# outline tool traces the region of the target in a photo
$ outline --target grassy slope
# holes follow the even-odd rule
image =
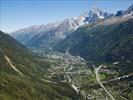
[[[45,63],[44,65],[40,67],[40,64],[34,60],[32,56],[26,48],[15,40],[2,32],[0,32],[0,100],[42,100],[77,100],[79,97],[76,93],[68,84],[62,83],[56,83],[58,84],[53,83],[49,83],[41,81],[40,78],[42,78],[43,74],[45,74]],[[7,62],[4,57],[4,55],[6,55],[9,57],[13,64],[18,69],[25,75],[23,76],[22,76],[15,72],[10,66]]]

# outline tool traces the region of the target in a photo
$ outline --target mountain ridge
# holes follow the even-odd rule
[[[118,22],[114,20],[114,22],[111,21],[111,23],[106,25],[104,22],[99,23],[101,24],[91,25],[87,25],[82,27],[75,31],[65,39],[55,46],[55,50],[65,53],[66,51],[73,55],[77,56],[77,55],[82,57],[85,58],[96,61],[112,61],[133,60],[131,50],[132,52],[132,33],[133,17],[131,16],[125,20],[125,16],[124,18],[119,18],[119,20]],[[121,58],[123,54],[124,57],[125,55],[125,59]],[[126,49],[125,47],[126,45]],[[126,55],[127,53],[127,57]]]
[[[32,26],[28,28],[22,29],[15,32],[10,33],[11,37],[12,36],[19,41],[24,44],[30,47],[34,47],[46,48],[48,49],[52,47],[52,45],[57,43],[59,41],[63,39],[74,31],[81,26],[86,24],[93,23],[98,22],[96,21],[103,20],[109,18],[113,16],[112,14],[108,14],[107,12],[104,12],[99,9],[95,7],[96,8],[91,9],[90,11],[80,15],[81,16],[74,17],[70,19],[66,19],[62,21],[56,22],[51,24],[36,26]]]
[[[24,36],[24,37],[27,41],[27,43],[24,43],[27,47],[41,51],[50,51],[61,49],[64,53],[67,51],[69,51],[70,47],[64,48],[62,48],[66,46],[62,46],[63,44],[65,45],[64,41],[69,41],[69,37],[70,37],[77,32],[81,39],[79,39],[80,41],[84,41],[85,44],[87,49],[87,45],[85,41],[83,40],[89,41],[87,35],[86,37],[83,36],[82,35],[82,31],[87,31],[92,29],[92,32],[90,31],[88,32],[92,33],[93,31],[98,30],[99,30],[102,37],[102,33],[110,33],[110,35],[111,35],[115,34],[110,32],[111,29],[115,31],[113,32],[118,31],[114,29],[120,25],[118,24],[125,23],[128,19],[132,19],[133,17],[133,4],[126,9],[127,10],[119,11],[116,14],[116,15],[109,14],[105,12],[103,12],[99,9],[95,7],[90,10],[90,11],[83,14],[81,16],[75,17],[71,19],[67,19],[63,21],[59,22],[59,24],[57,25],[51,24],[53,25],[52,28],[48,24],[48,30],[44,32],[38,34],[37,35],[35,31],[33,31],[36,35],[31,38],[32,39],[27,40],[27,37]],[[76,41],[79,41],[75,39],[79,36],[75,36],[73,37],[75,41],[73,41],[76,45],[75,46],[80,44],[76,44]],[[104,30],[104,26],[105,27],[110,31]],[[93,34],[89,34],[91,35],[89,36],[93,38]],[[75,51],[71,52],[71,54],[76,53]],[[100,31],[102,30],[99,28],[103,28],[104,31]],[[76,56],[79,56],[81,54],[76,54]],[[78,51],[82,51],[83,47],[82,49],[78,48],[79,49],[81,49]],[[22,38],[21,34],[20,35],[21,37],[19,38]],[[87,27],[86,29],[83,27]],[[119,27],[118,30],[120,31]],[[100,36],[99,34],[96,35]],[[128,25],[127,30],[129,26]],[[98,31],[95,32],[98,33]],[[81,38],[84,37],[84,39]],[[97,37],[97,38],[101,39],[98,37]],[[94,53],[95,49],[94,51],[92,50]],[[79,32],[80,29],[80,34]],[[30,33],[25,33],[28,34]],[[71,39],[70,42],[71,44]],[[43,27],[42,29],[44,29]],[[126,29],[125,30],[122,31],[125,31]],[[96,42],[95,40],[94,42]],[[76,46],[75,48],[77,48]],[[93,54],[92,56],[94,56]],[[82,57],[84,57],[83,55]],[[32,32],[31,33],[32,35]]]

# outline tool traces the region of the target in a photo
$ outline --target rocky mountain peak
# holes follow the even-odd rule
[[[128,9],[124,12],[127,14],[129,14],[133,12],[133,3],[132,5],[128,7]]]
[[[117,11],[116,15],[114,16],[119,17],[121,17],[126,15],[133,14],[133,5],[129,6],[126,10],[121,10]]]

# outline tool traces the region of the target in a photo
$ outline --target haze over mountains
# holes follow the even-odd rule
[[[133,43],[132,45],[133,39],[132,41],[133,35],[133,29],[132,31],[133,23],[133,6],[131,6],[126,10],[122,12],[124,13],[119,13],[122,11],[118,11],[114,17],[105,20],[105,21],[94,23],[89,25],[85,25],[79,28],[55,46],[55,50],[57,50],[65,53],[66,51],[73,55],[80,56],[91,60],[104,61],[116,61],[127,60],[132,61],[133,59]]]
[[[11,33],[11,35],[19,41],[27,45],[32,47],[47,48],[51,47],[50,48],[58,42],[63,39],[70,34],[79,27],[86,24],[98,22],[96,21],[100,20],[104,20],[109,18],[113,16],[113,14],[108,14],[107,12],[103,12],[99,9],[95,7],[93,9],[88,12],[85,13],[81,15],[70,19],[66,19],[62,21],[49,24],[45,25],[32,26],[28,28],[18,30],[18,31]]]
[[[132,86],[133,80],[133,42],[133,4],[125,10],[121,10],[113,14],[109,14],[108,12],[104,12],[99,9],[95,7],[91,10],[73,18],[45,25],[36,25],[26,28],[10,33],[10,36],[0,31],[0,96],[0,100],[65,100],[110,100],[110,97],[105,93],[104,88],[110,94],[117,100],[133,100],[133,90]],[[105,85],[105,88],[102,87],[101,84]]]
[[[131,25],[125,27],[125,30],[121,31],[121,27],[123,29],[121,24],[124,23],[127,25],[126,21],[129,22],[131,21],[131,24],[132,24],[133,12],[133,5],[132,5],[125,10],[118,11],[116,14],[110,14],[106,12],[104,12],[99,9],[95,7],[93,7],[90,11],[83,14],[77,17],[72,18],[70,19],[66,19],[62,21],[49,24],[45,25],[32,26],[24,29],[21,29],[17,31],[10,34],[12,36],[19,41],[25,45],[31,48],[34,48],[40,50],[49,50],[53,49],[59,51],[65,52],[69,49],[71,54],[77,55],[87,58],[92,57],[95,55],[97,55],[95,50],[92,49],[93,52],[95,52],[94,55],[91,51],[89,44],[90,42],[94,47],[94,44],[103,39],[108,41],[102,41],[101,41],[103,46],[105,44],[103,43],[111,40],[109,40],[107,38],[114,39],[115,36],[118,32],[118,37],[121,39],[117,39],[111,43],[118,42],[118,40],[122,39],[122,34],[124,34],[123,32],[126,31],[127,33],[124,37],[125,39],[126,37],[125,36],[129,37],[128,35],[128,33],[131,34],[132,32],[132,25]],[[89,32],[85,34],[91,34],[89,35],[89,39],[87,39],[88,36],[85,35],[83,31],[87,32]],[[100,47],[96,43],[96,50],[99,50]],[[112,36],[112,38],[107,36],[106,37],[107,33],[111,36]],[[91,54],[90,56],[86,53],[88,52]],[[106,52],[111,52],[109,48],[109,51],[106,50]],[[85,47],[87,51],[83,51]],[[84,54],[82,54],[82,52],[87,52]],[[103,37],[103,34],[105,34],[105,37]],[[82,26],[85,27],[87,28],[82,28]],[[102,56],[107,56],[103,54]],[[130,21],[127,19],[131,19]],[[107,49],[110,47],[106,47]],[[80,43],[81,41],[83,44]],[[102,28],[103,30],[100,29]],[[89,29],[90,31],[87,30]],[[83,39],[81,38],[84,37]],[[82,45],[85,44],[87,45]],[[116,32],[117,31],[118,31],[117,33]],[[95,36],[94,34],[95,32]],[[71,36],[71,40],[70,38]],[[79,36],[79,40],[78,38]],[[72,49],[73,47],[73,51]]]

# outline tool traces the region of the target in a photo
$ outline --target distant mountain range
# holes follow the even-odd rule
[[[33,26],[27,28],[21,29],[12,33],[11,32],[11,37],[12,36],[19,41],[28,46],[38,48],[51,48],[58,42],[66,37],[78,28],[83,25],[91,23],[94,23],[100,20],[104,20],[109,18],[114,16],[112,15],[114,14],[108,14],[107,12],[103,12],[99,9],[95,7],[90,11],[85,13],[77,17],[74,17],[70,19],[66,19],[62,21],[49,24],[45,25],[41,25]]]
[[[28,28],[22,29],[15,32],[11,33],[11,37],[12,36],[21,42],[25,45],[31,48],[34,48],[38,50],[52,50],[59,51],[64,53],[67,52],[73,55],[77,55],[88,59],[97,60],[115,61],[116,60],[133,60],[131,56],[132,56],[132,46],[133,48],[132,41],[133,41],[132,36],[133,31],[132,28],[133,20],[132,22],[133,16],[133,5],[127,8],[129,9],[119,11],[115,14],[110,14],[106,12],[104,12],[99,9],[95,7],[91,10],[77,17],[71,18],[73,19],[68,19],[58,22],[50,24],[37,26],[32,26]],[[129,48],[127,49],[124,48]]]
[[[76,56],[80,56],[87,59],[98,61],[115,61],[133,61],[133,22],[133,18],[129,17],[119,18],[113,18],[105,22],[95,25],[90,25],[84,26],[80,28],[67,37],[56,45],[54,49],[56,50],[64,53],[67,52],[71,54]]]
[[[77,85],[79,81],[79,83],[83,83],[83,87],[80,91],[87,91],[87,98],[91,96],[89,92],[94,90],[88,85],[89,83],[93,88],[98,89],[101,95],[101,91],[95,82],[94,75],[90,76],[86,70],[86,68],[84,72],[84,65],[80,65],[84,59],[83,58],[87,59],[85,64],[87,69],[89,68],[90,73],[89,63],[97,65],[102,62],[103,64],[107,64],[107,66],[102,66],[106,69],[101,73],[98,74],[102,77],[115,76],[127,73],[132,72],[133,50],[133,4],[128,9],[119,11],[115,14],[111,14],[104,12],[100,10],[95,7],[91,10],[77,17],[45,25],[39,25],[31,26],[27,28],[21,29],[10,34],[10,36],[0,31],[0,99],[3,100],[44,100],[84,100],[82,93],[84,96],[84,92],[77,92],[77,88],[72,84],[74,81]],[[62,77],[63,74],[73,78],[77,75],[76,80],[72,81],[71,83],[53,81],[46,79],[49,72],[48,64],[52,64],[54,66],[50,68],[56,68],[58,67],[59,71],[54,70],[56,69],[51,70],[51,75],[55,74],[54,78],[56,79],[56,73]],[[125,88],[123,94],[126,95],[131,91],[129,81],[123,81],[124,84],[120,85],[121,80],[119,77],[117,77],[119,87],[115,82],[113,88],[111,84],[105,86],[111,87],[110,90],[114,90],[126,86],[127,90]],[[71,58],[72,66],[68,60],[64,58],[62,60],[58,57],[61,55],[65,57]],[[31,52],[26,48],[28,47],[36,50],[36,54],[33,56]],[[51,55],[49,54],[45,58],[46,52],[43,55],[41,51],[46,51],[52,51]],[[111,92],[117,95],[122,93],[121,91],[117,92]],[[81,62],[77,62],[75,58],[82,59]],[[108,73],[104,76],[104,72],[107,70]],[[94,95],[98,93],[97,91],[94,91]],[[62,69],[59,68],[61,62]],[[77,68],[81,66],[78,72]],[[49,59],[52,54],[53,58]],[[39,53],[41,54],[39,60]],[[66,69],[69,70],[64,73]],[[127,78],[129,76],[123,75]],[[86,88],[90,89],[91,90],[86,90]],[[47,62],[51,60],[51,63]],[[73,63],[74,60],[77,63]],[[74,69],[73,65],[76,66]],[[37,56],[37,52],[39,52]],[[56,58],[54,62],[54,58]],[[82,77],[78,77],[81,75]],[[94,86],[92,86],[93,82]],[[128,97],[132,97],[132,93],[131,96]],[[105,93],[104,96],[105,99]]]
[[[67,52],[73,55],[80,56],[91,60],[102,61],[133,61],[133,19],[133,5],[126,10],[124,11],[118,11],[116,15],[113,17],[105,20],[101,22],[94,23],[85,25],[79,28],[63,40],[57,44],[54,48],[56,50],[62,52]]]

